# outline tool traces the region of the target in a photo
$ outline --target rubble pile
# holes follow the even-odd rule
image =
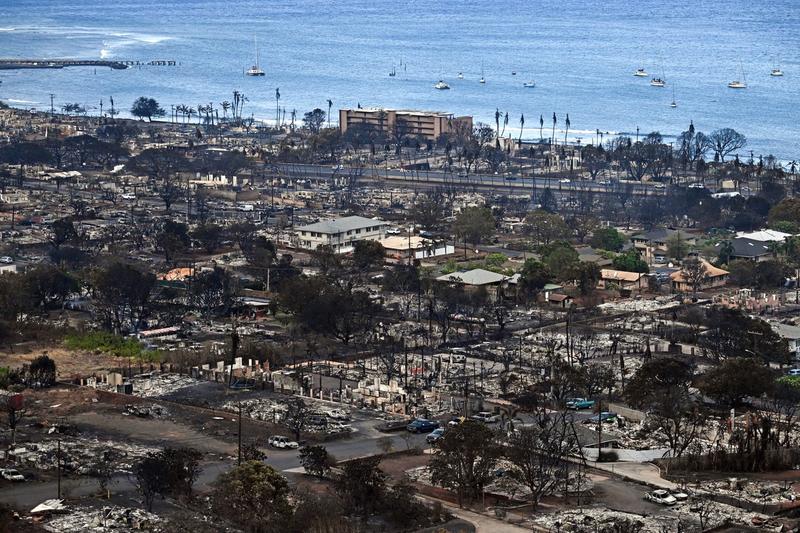
[[[775,504],[798,500],[799,495],[790,484],[782,484],[776,482],[731,478],[726,480],[703,482],[702,491],[712,494],[722,494],[750,502],[761,504]]]
[[[61,463],[62,469],[82,474],[89,474],[96,463],[102,460],[106,460],[104,453],[109,450],[113,450],[117,468],[121,471],[128,471],[136,461],[150,453],[159,451],[155,448],[127,443],[84,438],[76,438],[69,440],[61,440]],[[42,470],[49,470],[57,468],[57,454],[58,444],[56,440],[28,444],[10,451],[9,455],[14,457],[17,464],[24,463],[34,468]]]
[[[582,510],[569,510],[559,511],[551,514],[539,515],[532,519],[535,525],[551,531],[567,531],[577,533],[615,533],[619,531],[637,531],[641,533],[661,533],[665,531],[677,531],[678,518],[667,516],[643,516],[635,514],[609,510],[604,508],[587,508]]]
[[[312,433],[347,433],[355,431],[353,427],[345,423],[351,419],[350,412],[342,408],[334,408],[308,399],[304,399],[311,408],[304,431]],[[253,419],[276,423],[280,423],[284,417],[287,410],[287,405],[284,401],[264,398],[236,401],[229,401],[222,404],[221,409],[236,413],[241,405],[242,414]]]
[[[125,533],[141,531],[148,531],[157,532],[164,531],[160,526],[161,519],[156,515],[140,509],[111,506],[100,509],[81,507],[71,509],[69,514],[56,517],[48,521],[43,527],[48,531],[60,533],[106,532]]]
[[[123,415],[130,416],[136,416],[142,418],[166,418],[169,414],[168,410],[162,406],[157,404],[147,405],[138,405],[128,404],[124,406]]]
[[[659,296],[653,299],[644,299],[640,300],[624,299],[604,303],[597,306],[597,308],[605,313],[610,314],[635,311],[638,312],[649,312],[672,308],[680,305],[680,301],[671,296]]]
[[[154,397],[167,395],[182,389],[198,385],[203,382],[202,381],[183,375],[171,373],[159,374],[154,373],[135,376],[130,380],[133,385],[133,395],[141,397]]]

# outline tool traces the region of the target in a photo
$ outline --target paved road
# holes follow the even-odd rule
[[[281,173],[289,176],[331,179],[336,176],[359,175],[364,179],[379,179],[397,183],[416,184],[451,185],[461,187],[470,187],[506,189],[510,192],[525,193],[535,190],[540,192],[549,187],[551,190],[563,192],[580,191],[590,191],[600,193],[614,193],[629,188],[634,195],[664,195],[666,190],[647,183],[620,182],[609,183],[576,178],[572,179],[540,176],[533,177],[509,176],[480,174],[462,175],[437,170],[425,171],[409,171],[402,169],[391,169],[366,167],[361,169],[304,164],[280,164],[275,167]]]
[[[58,495],[57,481],[27,482],[6,486],[0,489],[0,501],[24,509],[32,508],[47,499],[54,498]],[[378,451],[376,441],[382,434],[375,431],[368,434],[357,433],[351,438],[324,444],[330,453],[339,460],[374,454]],[[207,490],[218,476],[234,466],[235,461],[215,461],[203,463],[201,472],[195,484],[197,490]],[[99,490],[99,486],[95,480],[87,477],[75,478],[64,477],[62,481],[62,495],[66,494],[72,497],[86,496],[95,493]],[[266,462],[279,471],[285,471],[300,467],[298,451],[268,450],[268,458]],[[116,477],[111,488],[115,494],[132,492],[136,489],[128,476],[122,475]],[[394,448],[398,450],[406,449],[406,442],[400,433],[391,435]],[[412,446],[425,446],[425,435],[411,435],[409,441]]]

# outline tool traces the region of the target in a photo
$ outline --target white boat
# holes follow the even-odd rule
[[[464,78],[464,76],[462,72],[459,72],[457,76],[459,80]]]
[[[396,75],[396,71],[394,65],[392,69],[389,73],[389,77],[395,77]]]
[[[673,98],[671,104],[670,102],[670,107],[672,108],[676,108],[677,106],[677,105],[675,97],[675,87],[673,83],[672,88]]]
[[[770,75],[774,77],[780,77],[784,75],[782,70],[779,68],[773,68],[771,71]]]
[[[257,42],[257,40],[254,36],[254,41],[256,56],[256,60],[255,64],[250,67],[246,72],[246,76],[255,76],[253,77],[265,76],[265,72],[260,68],[259,63],[259,52]]]
[[[635,71],[634,76],[639,77],[647,77],[648,75],[644,68],[640,68]]]
[[[662,78],[652,78],[650,82],[650,85],[656,87],[665,87],[666,83]]]
[[[450,89],[450,87],[447,83],[442,80],[439,80],[434,86],[435,89],[440,90],[446,90]]]
[[[735,80],[728,83],[728,87],[734,89],[743,89],[747,88],[746,80],[743,69],[740,62],[740,69],[742,76],[740,80]]]
[[[531,80],[523,83],[523,87],[530,88],[535,88],[536,85],[535,81]]]
[[[482,64],[481,72],[481,76],[479,80],[479,83],[484,84],[486,83],[484,75],[484,71],[483,66]]]

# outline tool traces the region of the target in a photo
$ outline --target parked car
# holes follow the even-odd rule
[[[412,433],[428,433],[438,428],[439,424],[438,422],[425,419],[416,419],[407,425],[407,430]]]
[[[295,449],[299,448],[299,444],[296,442],[291,440],[287,437],[283,436],[271,436],[268,440],[268,444],[274,448],[283,449]]]
[[[674,505],[677,501],[675,497],[670,494],[667,490],[662,489],[658,489],[648,493],[645,495],[645,499],[658,504],[670,506]]]
[[[559,183],[566,184],[571,183],[570,179],[567,178],[563,178],[559,180]]]
[[[499,422],[501,418],[500,415],[489,412],[480,412],[475,414],[470,417],[471,420],[481,422],[486,424],[495,423]]]
[[[788,376],[800,376],[800,369],[790,369],[787,373]]]
[[[612,412],[604,412],[593,416],[583,421],[584,423],[588,424],[592,423],[597,424],[598,420],[602,421],[603,423],[612,422],[616,420],[617,414]]]
[[[676,499],[677,502],[683,502],[689,499],[689,494],[683,491],[679,490],[673,490],[669,493]]]
[[[426,443],[432,444],[439,440],[444,435],[445,429],[443,428],[438,428],[426,436]]]
[[[16,470],[14,469],[4,469],[0,471],[0,475],[4,479],[17,482],[20,481],[24,481],[25,477]]]
[[[463,423],[465,419],[465,417],[455,417],[448,421],[447,425],[450,427],[454,427],[459,425]]]
[[[14,261],[15,260],[11,257],[7,256],[3,256],[1,257],[0,258],[0,263],[9,264],[13,263]]]
[[[566,404],[566,408],[575,410],[586,409],[592,408],[595,404],[595,401],[593,400],[582,398],[571,398],[567,400]]]

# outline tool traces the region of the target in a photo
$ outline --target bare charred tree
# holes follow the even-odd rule
[[[512,465],[510,476],[527,487],[531,491],[530,498],[535,512],[542,497],[552,493],[565,480],[568,471],[566,458],[578,445],[575,433],[565,412],[548,412],[544,409],[540,409],[533,413],[534,422],[513,432],[506,450],[507,456]]]

